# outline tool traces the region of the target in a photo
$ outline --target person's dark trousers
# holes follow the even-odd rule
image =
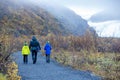
[[[50,63],[50,54],[46,54],[46,62],[49,63]]]
[[[32,56],[33,64],[35,64],[37,60],[37,51],[33,50],[35,51],[32,51]]]
[[[28,55],[23,55],[23,61],[26,65],[28,62]]]

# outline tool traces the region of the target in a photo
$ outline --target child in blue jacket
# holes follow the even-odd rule
[[[49,41],[48,40],[44,48],[46,56],[46,62],[49,63],[50,63],[50,56],[52,48]]]

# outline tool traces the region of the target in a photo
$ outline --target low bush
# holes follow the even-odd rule
[[[8,34],[5,32],[1,34],[0,33],[1,38],[0,39],[0,72],[7,75],[4,76],[5,75],[0,75],[2,76],[0,80],[21,80],[17,77],[20,77],[16,74],[18,74],[17,71],[16,72],[12,72],[16,70],[17,70],[17,68],[12,61],[11,54],[17,50],[16,46],[15,48],[17,42],[15,40],[13,36]]]
[[[0,80],[7,80],[7,75],[2,75],[4,74],[0,73]]]
[[[62,50],[61,52],[61,50],[56,52],[53,51],[52,58],[56,59],[56,60],[62,64],[70,66],[76,69],[85,70],[91,71],[91,72],[95,73],[95,74],[100,76],[103,77],[104,80],[119,80],[120,78],[120,62],[115,60],[114,58],[117,56],[113,53],[104,53],[106,54],[100,53],[91,53],[93,52],[89,53],[88,51],[74,52],[75,51],[71,52],[70,52]],[[116,55],[119,56],[119,54]]]
[[[7,65],[8,67],[7,74],[8,76],[7,77],[8,79],[6,80],[21,80],[21,78],[18,74],[18,67],[15,62],[12,62]]]

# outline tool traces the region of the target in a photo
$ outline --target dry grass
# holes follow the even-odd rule
[[[119,70],[120,64],[120,39],[118,38],[101,38],[93,37],[92,35],[87,33],[87,34],[81,37],[71,36],[56,36],[52,34],[50,34],[44,39],[46,40],[50,40],[51,43],[54,49],[52,57],[56,59],[59,62],[65,65],[71,66],[72,67],[76,69],[87,70],[94,72],[94,73],[103,77],[103,79],[108,80],[119,80],[120,78],[120,68]]]
[[[43,47],[47,40],[49,40],[52,45],[53,49],[52,56],[52,58],[54,58],[59,62],[65,65],[70,66],[76,69],[87,70],[91,71],[98,75],[102,76],[104,79],[109,80],[116,80],[120,78],[120,73],[119,69],[120,65],[120,53],[119,55],[120,48],[119,43],[120,45],[120,39],[106,38],[101,38],[93,37],[93,35],[88,32],[86,35],[80,37],[76,36],[64,36],[58,35],[60,36],[55,36],[54,34],[50,33],[46,36],[42,36],[36,35],[36,36],[40,43],[42,48],[42,53],[44,53]],[[21,50],[21,48],[23,45],[24,41],[26,41],[29,43],[32,37],[33,36],[26,36],[22,35],[22,36],[15,38],[11,36],[4,36],[4,37],[0,39],[0,44],[1,48],[5,54],[6,55],[0,54],[4,56],[4,58],[2,57],[0,57],[0,60],[3,60],[2,64],[3,63],[4,63],[6,56],[8,56],[8,53],[11,54],[11,52]],[[7,72],[6,68],[5,67],[6,65],[6,63],[2,69],[3,69],[3,73],[5,71]],[[4,42],[7,46],[2,46]],[[9,43],[6,43],[7,42]],[[99,51],[101,52],[98,52]]]
[[[9,35],[8,33],[4,32],[0,35],[1,36],[0,41],[0,72],[4,74],[6,74],[6,76],[2,76],[2,78],[0,80],[21,80],[19,79],[10,79],[10,77],[12,77],[14,78],[19,77],[17,74],[17,72],[15,73],[11,72],[11,74],[14,74],[12,75],[10,75],[8,73],[10,70],[13,71],[16,69],[17,70],[14,65],[13,67],[12,65],[12,68],[9,67],[10,64],[12,64],[11,60],[12,62],[10,55],[18,49],[14,46],[17,44],[17,43],[14,38],[14,37]],[[15,75],[15,77],[14,77],[13,77],[13,75]]]
[[[120,56],[120,54],[110,53],[92,53],[92,52],[90,53],[87,51],[74,52],[68,51],[62,50],[64,51],[54,52],[53,50],[52,58],[56,59],[56,60],[62,64],[73,67],[73,68],[83,70],[87,70],[91,71],[97,75],[101,76],[104,78],[102,79],[109,80],[119,80],[120,76],[120,61],[116,61],[115,59],[117,55],[117,57]]]
[[[0,74],[0,80],[7,80],[7,76],[2,74],[1,72]]]
[[[21,80],[21,77],[17,75],[18,73],[18,67],[15,62],[12,62],[7,65],[8,68],[7,73],[7,77],[8,79],[6,80]]]

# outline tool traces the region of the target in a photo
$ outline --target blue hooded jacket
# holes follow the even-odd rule
[[[35,36],[33,36],[31,42],[30,40],[30,44],[29,47],[31,51],[35,51],[33,50],[37,51],[42,49],[41,48],[40,45]]]
[[[44,53],[48,54],[51,54],[51,50],[52,48],[50,44],[51,43],[46,43],[45,48],[44,46],[44,50],[47,52]]]

